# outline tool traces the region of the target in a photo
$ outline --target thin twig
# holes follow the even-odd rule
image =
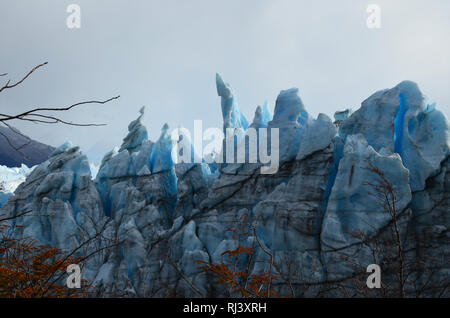
[[[27,210],[29,211],[26,211],[17,215],[4,218],[0,219],[0,223],[10,220],[18,218],[23,216],[33,211],[31,210]]]
[[[14,84],[10,85],[8,84],[12,81],[10,80],[8,80],[8,81],[4,86],[0,88],[0,92],[4,91],[2,90],[13,88],[19,85],[23,82],[34,72],[41,67],[49,63],[47,62],[45,62],[41,64],[36,66],[30,71],[29,71],[27,75],[26,75],[20,80]],[[0,75],[3,76],[7,75],[7,73],[6,73],[4,74]]]
[[[0,122],[3,122],[17,119],[26,121],[43,123],[50,124],[61,123],[69,125],[78,126],[98,126],[103,124],[79,124],[68,122],[54,116],[47,115],[41,114],[38,112],[53,111],[61,112],[64,111],[68,111],[72,109],[82,105],[93,104],[105,104],[116,99],[120,98],[120,95],[113,97],[106,100],[100,101],[95,100],[76,103],[66,107],[41,107],[29,110],[20,114],[15,115],[11,115],[5,114],[0,113]],[[44,120],[29,118],[33,116],[51,120]]]
[[[271,253],[267,250],[263,246],[259,240],[259,239],[256,234],[256,230],[255,227],[252,228],[254,236],[258,244],[265,254],[266,253],[270,258],[269,276],[269,280],[267,288],[267,296],[269,299],[270,295],[270,287],[272,280],[272,270],[274,261],[273,258],[273,254]]]
[[[173,266],[178,273],[186,282],[191,288],[193,291],[197,293],[200,297],[204,298],[204,296],[198,288],[194,286],[195,285],[191,282],[189,280],[179,268],[171,259],[169,255],[170,255],[170,249],[168,253],[166,259],[169,264]]]

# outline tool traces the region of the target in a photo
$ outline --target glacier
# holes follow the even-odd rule
[[[11,168],[6,166],[0,165],[0,207],[6,203],[9,197],[11,197],[18,186],[26,180],[26,178],[35,167],[28,168],[25,164],[22,164],[21,167],[13,167]]]
[[[20,184],[25,181],[26,178],[36,166],[30,168],[23,164],[22,163],[21,167],[14,167],[12,168],[5,166],[0,165],[0,183],[1,191],[6,192],[13,193]]]
[[[87,245],[87,250],[107,246],[109,241],[121,243],[103,250],[87,263],[82,276],[91,282],[97,296],[152,297],[214,297],[237,296],[215,283],[215,279],[199,268],[199,261],[221,263],[224,253],[242,244],[256,248],[253,260],[242,258],[239,262],[249,262],[249,273],[258,274],[271,270],[279,278],[272,283],[277,294],[297,297],[344,296],[339,290],[346,287],[353,294],[357,288],[354,282],[369,264],[386,262],[391,245],[389,229],[395,220],[373,191],[381,180],[388,181],[395,203],[397,232],[408,261],[421,260],[421,270],[414,273],[414,283],[406,283],[405,290],[418,296],[417,285],[423,286],[426,296],[437,295],[450,281],[450,149],[449,124],[442,112],[423,95],[417,84],[406,80],[393,88],[376,92],[362,103],[360,109],[335,112],[335,123],[324,113],[315,118],[309,114],[297,88],[280,91],[272,115],[267,104],[256,107],[253,121],[249,123],[239,108],[236,97],[230,85],[217,74],[216,84],[223,117],[223,129],[234,128],[239,143],[248,128],[279,128],[280,166],[275,174],[260,174],[260,163],[211,164],[205,160],[191,163],[178,163],[173,154],[177,144],[171,138],[168,124],[163,125],[159,139],[152,142],[142,121],[146,109],[140,109],[138,118],[131,122],[122,144],[105,155],[96,175],[86,156],[69,142],[56,149],[48,160],[34,168],[1,208],[1,214],[12,216],[30,210],[37,216],[14,219],[13,237],[32,237],[40,243],[69,251],[100,232],[104,233],[100,241]],[[250,235],[240,243],[230,230],[240,224],[246,220]],[[394,274],[388,273],[382,278],[389,282],[395,282]],[[374,251],[381,248],[383,252],[375,256]]]

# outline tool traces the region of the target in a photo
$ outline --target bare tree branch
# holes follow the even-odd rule
[[[170,255],[171,252],[169,248],[169,250],[166,259],[166,260],[169,264],[173,266],[178,273],[189,286],[191,289],[201,297],[204,298],[204,296],[200,290],[188,279],[177,265],[171,260]]]
[[[27,136],[21,133],[20,131],[13,127],[8,124],[9,123],[4,122],[2,123],[10,129],[10,130],[19,135],[27,140],[27,142],[18,148],[19,150],[27,146],[32,140]]]
[[[12,120],[21,120],[33,122],[44,123],[49,124],[62,123],[67,125],[80,126],[94,126],[105,125],[103,124],[79,124],[65,121],[61,119],[54,116],[41,114],[40,112],[54,111],[59,112],[64,111],[68,111],[79,106],[90,104],[105,104],[116,99],[120,98],[120,95],[113,97],[106,100],[100,101],[95,100],[76,103],[66,107],[43,107],[32,109],[17,115],[11,115],[0,113],[0,122],[4,122]],[[29,118],[34,116],[35,117],[47,119],[48,120]]]
[[[274,259],[273,254],[264,247],[261,243],[257,236],[255,227],[252,227],[253,233],[256,240],[259,246],[263,251],[266,254],[270,257],[270,263],[269,272],[270,278],[268,282],[267,291],[267,296],[269,299],[270,295],[270,286],[272,282],[272,270],[274,263]]]
[[[23,82],[34,72],[41,67],[48,64],[48,62],[45,62],[41,64],[36,66],[30,71],[29,71],[27,75],[26,75],[20,80],[14,84],[10,85],[11,80],[8,80],[6,84],[2,87],[0,88],[0,92],[4,91],[2,90],[13,88],[19,85]],[[0,75],[3,76],[7,75],[7,73],[6,73],[4,74]]]
[[[28,122],[44,124],[62,124],[72,126],[86,127],[91,126],[103,126],[106,124],[84,123],[76,123],[59,118],[59,117],[47,112],[60,112],[69,111],[82,105],[95,104],[105,104],[119,98],[121,96],[117,96],[104,100],[93,100],[80,102],[64,107],[37,107],[26,111],[22,113],[13,115],[4,113],[0,113],[0,122],[6,126],[12,131],[17,134],[20,135],[28,140],[28,142],[20,146],[14,145],[7,135],[0,132],[0,136],[6,139],[7,143],[16,151],[27,157],[20,151],[31,142],[30,138],[22,134],[17,130],[12,128],[7,122],[15,120],[19,120]],[[32,69],[21,79],[13,84],[10,84],[12,80],[8,80],[6,84],[0,88],[0,93],[7,89],[13,88],[21,84],[33,73],[40,68],[48,64],[48,62],[45,62],[36,66]],[[9,73],[2,73],[0,76],[5,76]]]
[[[2,136],[6,141],[10,147],[19,153],[26,159],[30,159],[26,154],[20,151],[31,143],[31,139],[28,137],[24,135],[17,130],[15,129],[5,122],[3,122],[4,125],[8,127],[11,131],[27,139],[27,142],[26,142],[20,146],[16,147],[7,135],[0,131],[0,136]]]
[[[29,210],[18,214],[14,216],[7,217],[0,219],[0,223],[14,219],[21,217],[28,214],[32,212],[32,210]]]
[[[101,229],[91,237],[90,237],[67,254],[65,256],[62,260],[61,264],[62,264],[74,255],[85,246],[94,241],[102,236],[108,224],[110,223],[111,219],[108,219],[103,225]],[[59,269],[59,267],[56,267],[40,287],[40,291],[42,291],[42,295],[45,295],[50,285],[48,284],[52,279]],[[110,245],[96,250],[88,255],[82,258],[81,261],[84,261],[94,255],[108,248],[116,246],[120,244],[120,241]],[[63,272],[54,280],[52,284],[56,283],[65,273]],[[44,285],[46,287],[44,290]]]

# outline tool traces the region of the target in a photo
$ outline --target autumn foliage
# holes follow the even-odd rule
[[[222,253],[222,260],[219,264],[215,264],[201,260],[196,261],[201,264],[200,269],[204,272],[211,274],[215,279],[217,285],[225,287],[230,297],[257,298],[261,298],[278,297],[271,285],[272,281],[278,278],[272,274],[272,263],[269,264],[269,270],[262,273],[254,274],[250,272],[251,265],[255,260],[256,243],[261,246],[255,231],[250,225],[250,216],[246,213],[239,221],[235,227],[226,230],[233,233],[233,239],[237,242],[238,246],[232,250],[228,250]],[[250,247],[245,246],[249,240],[253,242]]]
[[[59,297],[80,297],[84,296],[83,289],[70,289],[66,287],[65,280],[67,276],[66,271],[68,265],[77,263],[80,259],[64,256],[60,250],[51,247],[38,245],[34,240],[30,239],[21,241],[9,237],[5,234],[7,226],[0,224],[0,297],[5,298],[22,298]]]

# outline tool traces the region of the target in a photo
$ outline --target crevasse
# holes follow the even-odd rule
[[[403,137],[403,133],[405,116],[407,109],[407,108],[405,104],[405,100],[403,94],[400,94],[399,97],[400,106],[394,120],[394,152],[398,153],[403,159],[402,149]]]

